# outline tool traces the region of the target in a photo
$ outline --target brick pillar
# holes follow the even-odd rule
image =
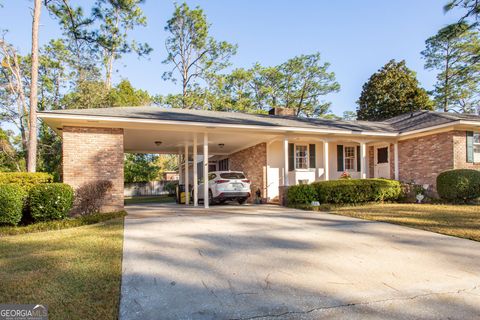
[[[62,135],[63,143],[63,181],[76,189],[87,183],[102,180],[110,180],[113,185],[112,190],[105,196],[103,205],[100,211],[105,212],[123,210],[124,204],[124,160],[123,137],[123,129],[113,128],[68,127],[64,127]]]
[[[390,144],[389,147],[389,159],[390,175],[390,179],[395,179],[395,149],[394,144]]]
[[[374,167],[375,163],[374,159],[374,155],[375,149],[374,151],[374,146],[369,146],[368,149],[368,177],[370,178],[374,178]]]
[[[248,201],[251,202],[255,199],[255,191],[260,190],[262,195],[262,199],[266,201],[266,166],[267,162],[266,157],[266,143],[261,143],[251,147],[247,148],[230,155],[229,156],[229,162],[230,170],[235,171],[243,171],[247,178],[251,180],[251,196]]]

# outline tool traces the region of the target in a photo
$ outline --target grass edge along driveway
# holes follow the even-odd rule
[[[1,237],[0,240],[0,303],[20,303],[43,304],[48,306],[49,319],[117,319],[120,293],[121,272],[124,218],[117,218],[101,223],[68,229]]]
[[[447,235],[478,241],[480,241],[480,205],[447,205],[425,204],[367,204],[365,205],[340,207],[329,209],[330,213],[363,219],[391,223],[434,232]]]

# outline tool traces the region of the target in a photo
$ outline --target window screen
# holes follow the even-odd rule
[[[354,170],[355,158],[355,147],[350,146],[346,146],[344,149],[345,166],[345,170]]]
[[[473,148],[474,160],[473,158],[474,163],[479,163],[480,161],[480,132],[475,132],[473,135]]]
[[[295,153],[295,157],[296,169],[307,169],[308,154],[306,145],[296,145]]]
[[[377,151],[377,163],[380,164],[384,163],[388,163],[388,147],[383,147],[385,148],[378,148]]]
[[[229,169],[229,160],[228,158],[226,159],[220,160],[218,163],[218,170],[221,171],[228,171]]]

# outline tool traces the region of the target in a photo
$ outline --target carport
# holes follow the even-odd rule
[[[189,205],[189,181],[193,181],[193,206],[198,206],[198,193],[203,192],[204,199],[208,199],[208,184],[204,184],[203,190],[198,190],[198,179],[208,177],[209,169],[207,159],[212,156],[228,155],[274,138],[279,134],[260,129],[247,131],[244,125],[218,123],[215,119],[206,117],[200,121],[188,121],[188,114],[181,110],[169,112],[170,116],[175,115],[172,119],[147,119],[148,113],[158,113],[159,107],[139,108],[121,108],[66,110],[40,113],[39,117],[63,137],[63,181],[71,185],[75,188],[94,180],[107,179],[113,181],[113,190],[106,200],[107,205],[101,210],[107,211],[123,209],[123,158],[125,153],[178,154],[182,160],[182,173],[181,181],[186,185],[187,205]],[[203,172],[199,173],[196,165],[200,160],[202,164]],[[121,112],[129,113],[132,109],[137,112],[137,116]],[[204,201],[204,207],[208,209],[208,201]]]

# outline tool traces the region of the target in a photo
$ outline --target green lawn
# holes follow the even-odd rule
[[[96,224],[74,228],[44,232],[0,237],[0,303],[36,303],[48,305],[49,319],[117,319],[120,293],[121,269],[123,238],[123,217]]]
[[[125,204],[129,204],[146,203],[164,203],[175,202],[175,196],[163,195],[159,196],[145,196],[137,197],[125,198]]]
[[[336,214],[370,220],[380,221],[397,224],[430,231],[443,234],[480,241],[480,205],[443,205],[421,204],[369,204],[367,205],[332,208],[330,212]]]
[[[76,227],[93,224],[105,221],[116,218],[124,217],[127,213],[124,211],[117,211],[119,212],[100,213],[83,216],[61,220],[57,220],[33,223],[25,225],[13,226],[0,226],[0,236],[12,235],[46,231],[64,229]]]

